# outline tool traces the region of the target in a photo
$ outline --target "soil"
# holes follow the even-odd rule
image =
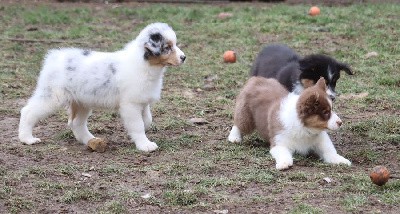
[[[113,189],[125,188],[137,192],[144,192],[149,189],[152,195],[160,196],[165,185],[164,179],[170,177],[159,173],[157,169],[144,171],[143,168],[173,161],[180,163],[199,161],[192,155],[201,150],[212,156],[222,149],[220,142],[225,139],[229,129],[231,121],[223,117],[216,111],[209,111],[207,117],[215,120],[198,125],[184,126],[185,131],[202,137],[200,142],[180,147],[181,151],[173,153],[173,156],[167,156],[161,151],[150,153],[144,153],[132,152],[132,155],[121,155],[120,152],[130,148],[134,151],[134,146],[129,140],[117,115],[106,122],[96,122],[100,117],[98,111],[94,113],[89,122],[97,124],[92,130],[94,134],[107,139],[108,143],[107,151],[103,153],[93,152],[77,142],[71,137],[55,142],[53,138],[68,129],[65,118],[57,114],[41,122],[35,127],[34,132],[45,142],[34,146],[29,146],[19,143],[17,136],[19,117],[19,111],[25,103],[26,99],[15,100],[6,100],[1,104],[0,119],[0,137],[1,141],[0,164],[4,169],[20,170],[40,166],[46,173],[46,180],[51,180],[71,185],[71,180],[75,180],[77,188],[85,188],[96,189],[100,196],[98,200],[90,201],[83,200],[78,203],[69,203],[45,199],[38,201],[33,195],[36,188],[32,186],[33,176],[24,174],[19,178],[0,181],[0,188],[5,183],[9,186],[15,187],[15,191],[24,198],[38,204],[40,208],[31,212],[38,213],[86,213],[94,210],[98,207],[103,207],[105,201],[112,201],[112,195]],[[193,207],[169,206],[162,206],[155,202],[150,203],[145,200],[134,200],[126,202],[129,213],[226,213],[225,209],[230,213],[281,213],[288,212],[290,207],[294,207],[296,203],[292,196],[302,194],[309,198],[306,202],[315,206],[320,205],[322,210],[327,213],[346,213],[342,206],[333,198],[321,193],[321,190],[334,189],[343,189],[338,187],[346,185],[345,181],[338,178],[329,183],[320,180],[321,168],[311,168],[309,159],[301,159],[296,163],[295,171],[310,174],[312,178],[316,179],[314,186],[300,189],[301,181],[296,181],[296,186],[280,184],[258,185],[257,182],[233,187],[229,191],[229,197],[238,199],[238,203],[223,202],[216,204],[211,211],[208,207],[197,206]],[[380,146],[348,133],[339,132],[331,135],[332,141],[341,143],[335,145],[339,153],[355,153],[359,151],[364,151],[366,147],[385,155],[376,159],[373,164],[383,164],[390,169],[400,169],[398,158],[399,144],[388,144]],[[235,170],[246,165],[263,168],[274,168],[273,160],[265,163],[257,163],[250,157],[239,157],[242,161],[239,166],[233,165],[228,161],[221,160],[218,167],[209,170],[209,176],[217,178],[221,176],[234,176]],[[351,170],[359,174],[363,173],[367,176],[372,164],[371,160],[362,155],[358,156],[352,155],[352,161],[353,165],[351,169],[341,168],[326,169],[323,173],[334,176]],[[357,209],[358,213],[370,212],[397,213],[400,209],[394,205],[385,205],[379,199],[371,197],[362,208]],[[91,166],[93,170],[87,169],[92,178],[86,178],[80,174],[58,174],[53,169],[61,163]],[[398,112],[389,111],[379,111],[372,107],[354,117],[347,118],[348,123],[356,122],[371,115],[380,114],[395,115],[400,116]],[[179,133],[183,130],[152,130],[148,132],[149,138],[156,139],[174,137],[174,132]],[[132,171],[109,173],[101,169],[109,164],[124,165],[132,167]],[[273,198],[241,202],[240,198],[247,198],[275,191],[280,191]],[[0,213],[7,213],[10,206],[6,199],[0,197]],[[327,4],[349,4],[350,0],[323,1]],[[154,115],[154,124],[162,120],[162,113],[158,112]],[[195,92],[194,96],[200,100],[206,97],[207,93]],[[268,149],[262,142],[259,144],[245,145],[249,147],[259,147],[264,150]],[[346,103],[339,98],[337,109],[346,108]],[[307,3],[316,1],[287,0],[287,3]],[[163,93],[173,90],[167,82]],[[336,192],[336,197],[345,197],[348,193],[344,192],[340,193]],[[282,173],[278,176],[291,175],[291,171]],[[98,178],[104,183],[98,183],[90,181]],[[185,113],[181,112],[182,118],[190,118]],[[200,196],[206,203],[209,199],[205,196]],[[30,213],[29,209],[21,209],[25,213]],[[317,158],[311,156],[312,162],[316,162]],[[166,81],[173,78],[167,74]],[[191,169],[195,174],[197,169]],[[227,189],[217,186],[215,192],[218,188]]]

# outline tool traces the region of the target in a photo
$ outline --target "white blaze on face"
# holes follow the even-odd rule
[[[326,91],[329,97],[333,100],[335,99],[336,95],[336,94],[332,89],[328,83],[327,88],[327,90]],[[328,64],[328,70],[327,68],[328,76],[328,82],[332,82],[333,78],[333,73],[331,68]]]
[[[331,68],[329,64],[327,69],[328,73],[328,78],[329,82],[332,81],[333,77],[333,73]]]
[[[342,121],[341,120],[336,113],[332,111],[331,113],[331,117],[329,119],[327,123],[328,123],[327,126],[329,130],[335,130],[339,129],[342,124]],[[329,98],[328,101],[332,107],[332,102]]]

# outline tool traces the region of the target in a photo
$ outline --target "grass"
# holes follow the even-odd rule
[[[385,142],[399,144],[400,142],[400,118],[398,117],[379,116],[372,119],[368,119],[352,124],[347,128],[353,132],[378,142],[385,143]]]
[[[8,3],[0,6],[0,57],[4,59],[0,63],[0,133],[2,141],[0,145],[0,209],[7,213],[54,212],[51,207],[63,207],[68,211],[82,213],[209,213],[226,210],[230,213],[262,212],[272,210],[284,213],[370,213],[397,213],[396,205],[400,203],[400,182],[393,179],[381,187],[375,186],[369,181],[368,172],[375,164],[387,165],[395,174],[399,169],[400,98],[399,59],[399,5],[384,3],[375,4],[357,3],[346,6],[321,6],[321,16],[311,17],[306,15],[309,5],[248,3],[212,5],[202,4],[65,4],[61,3],[15,4]],[[94,134],[108,139],[110,148],[104,153],[93,153],[74,140],[73,134],[67,127],[67,117],[64,110],[41,122],[35,131],[45,142],[34,146],[20,145],[15,138],[20,108],[33,92],[43,58],[49,49],[72,46],[108,51],[118,50],[135,37],[144,26],[156,21],[169,23],[177,33],[178,44],[187,56],[187,62],[181,67],[168,69],[165,75],[162,99],[152,107],[154,122],[147,136],[159,144],[159,150],[150,154],[138,152],[127,136],[117,112],[95,111],[89,121],[89,128]],[[246,80],[254,58],[264,45],[277,42],[284,43],[295,49],[299,54],[324,53],[349,64],[355,73],[354,77],[343,74],[336,88],[340,95],[333,106],[345,122],[345,128],[331,135],[338,152],[353,161],[353,167],[335,166],[323,163],[315,157],[295,156],[294,168],[283,172],[274,170],[275,165],[265,142],[256,135],[251,135],[241,144],[230,144],[225,140],[232,124],[232,113],[235,97]],[[222,53],[228,49],[237,51],[238,60],[235,64],[222,63]],[[200,125],[189,122],[194,117],[203,118],[208,122]],[[233,17],[225,19],[216,18],[220,12],[232,13]],[[39,42],[14,42],[10,38],[43,41]],[[366,54],[374,50],[378,56],[367,58]],[[365,97],[350,97],[367,92]],[[324,177],[329,177],[333,182],[325,182]],[[89,173],[92,177],[85,177],[81,173]],[[141,196],[151,194],[147,199]],[[211,89],[204,85],[211,84]]]
[[[288,213],[293,214],[317,214],[324,213],[323,210],[319,209],[320,208],[315,208],[314,206],[306,204],[300,204]]]

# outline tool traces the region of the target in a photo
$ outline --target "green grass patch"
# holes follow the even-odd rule
[[[167,191],[165,194],[164,192],[164,196],[168,202],[172,205],[185,206],[193,205],[197,203],[198,201],[198,195],[195,193],[189,190],[177,190],[173,191]]]
[[[325,212],[321,209],[317,207],[308,204],[304,204],[302,203],[300,204],[299,204],[288,213],[293,214],[321,214]]]
[[[322,213],[330,211],[360,213],[369,211],[379,213],[396,213],[400,198],[400,184],[393,179],[381,187],[372,184],[366,170],[378,164],[388,165],[394,173],[400,160],[398,151],[400,127],[399,113],[400,105],[399,53],[400,5],[392,3],[357,3],[346,5],[321,5],[322,14],[314,17],[306,15],[310,5],[304,4],[267,3],[189,4],[114,3],[110,0],[109,4],[55,3],[7,3],[0,6],[0,93],[0,140],[0,199],[6,213],[53,213],[52,207],[62,207],[69,211],[80,213],[211,213],[215,210],[227,210],[232,213],[274,210],[291,213]],[[186,54],[187,60],[183,66],[168,68],[165,74],[161,101],[152,106],[153,122],[151,129],[147,131],[148,138],[158,144],[159,150],[149,153],[138,152],[129,138],[116,111],[112,112],[96,111],[89,121],[90,131],[110,141],[110,148],[104,153],[90,152],[76,143],[72,131],[64,129],[67,116],[64,110],[41,122],[34,130],[46,142],[28,146],[19,144],[17,137],[19,110],[33,93],[43,60],[48,50],[71,46],[102,51],[116,51],[135,38],[142,28],[153,22],[167,22],[175,29],[179,46]],[[333,105],[345,123],[345,127],[332,135],[335,145],[340,154],[354,161],[351,167],[326,164],[314,157],[295,156],[294,167],[284,172],[277,171],[267,143],[256,134],[246,137],[243,143],[233,144],[226,140],[233,122],[233,110],[236,96],[246,81],[254,59],[263,46],[273,43],[286,43],[302,56],[315,53],[327,54],[350,65],[356,75],[342,74],[336,89],[340,95]],[[222,63],[222,55],[227,49],[237,52],[237,63]],[[203,118],[208,122],[200,125],[188,122],[195,117]],[[233,13],[232,17],[222,19],[217,17],[220,12]],[[332,183],[323,182],[323,177],[331,177]],[[372,51],[377,52],[378,56],[366,57]],[[82,172],[90,172],[91,177],[83,177]],[[141,198],[146,193],[152,193],[150,198]],[[368,95],[361,97],[351,97],[362,93]],[[47,140],[48,133],[56,133]]]
[[[393,143],[400,144],[400,119],[399,117],[387,115],[388,116],[382,116],[371,119],[366,119],[357,123],[351,124],[346,128],[354,133],[382,143]]]
[[[107,194],[102,192],[99,190],[94,190],[94,189],[82,186],[79,186],[71,188],[65,190],[62,196],[61,196],[59,200],[64,203],[70,204],[74,203],[78,203],[80,201],[94,202],[99,201],[107,197]]]

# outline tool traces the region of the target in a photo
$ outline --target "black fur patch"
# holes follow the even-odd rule
[[[83,50],[82,53],[84,56],[87,56],[91,54],[91,51],[89,50]]]
[[[165,41],[163,37],[160,33],[154,33],[149,36],[149,41],[145,43],[145,50],[144,59],[148,60],[150,56],[159,56],[162,54],[164,54],[164,49]]]
[[[157,43],[158,42],[162,41],[163,39],[162,35],[159,33],[154,33],[156,34],[151,34],[150,37],[151,40]]]
[[[150,56],[152,56],[151,52],[150,51],[146,49],[144,56],[144,59],[147,60],[148,60]]]

